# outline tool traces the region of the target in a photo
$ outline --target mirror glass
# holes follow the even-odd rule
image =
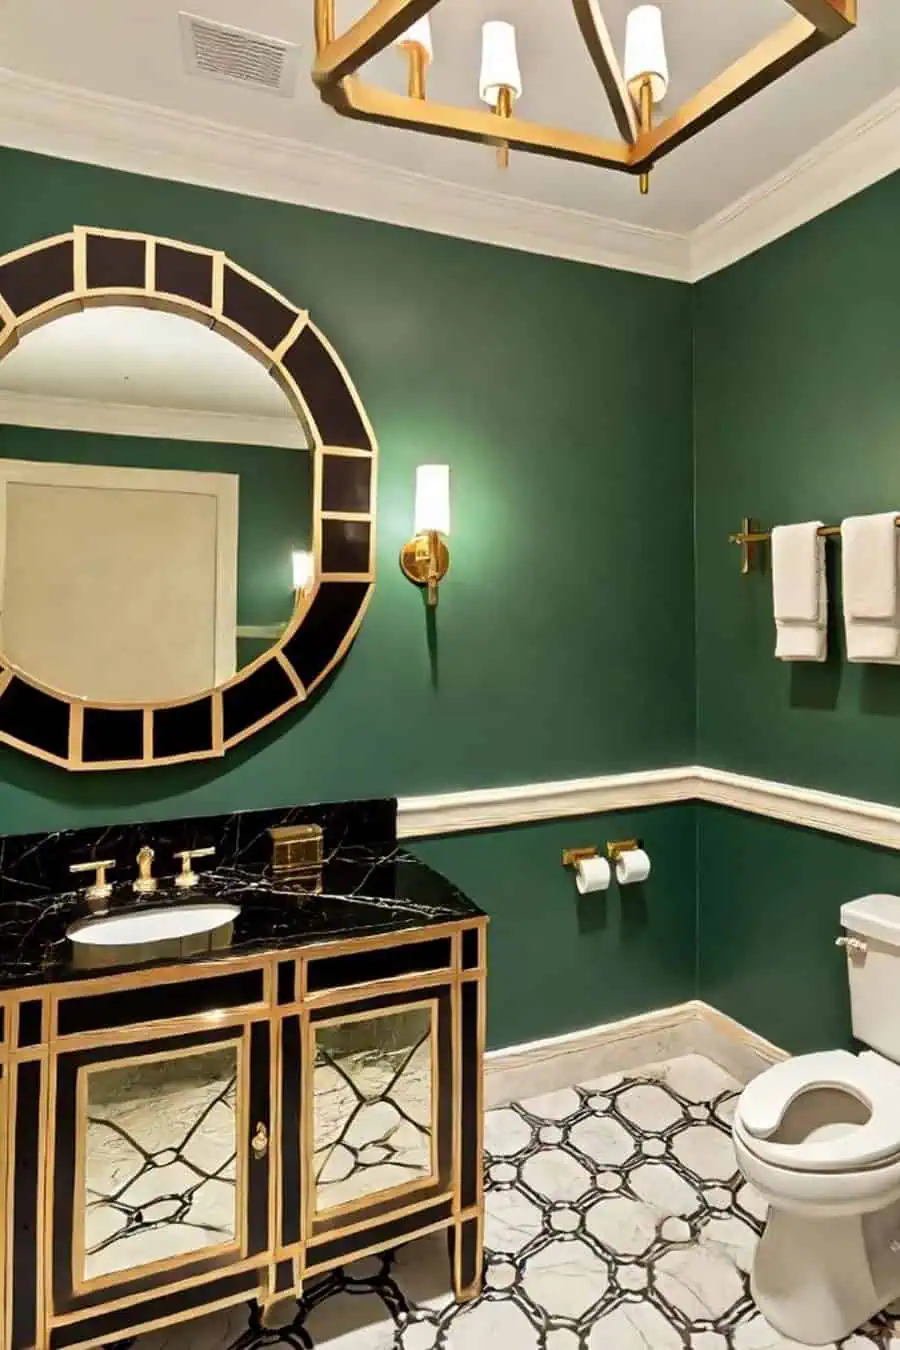
[[[351,1207],[370,1196],[399,1188],[416,1189],[436,1178],[434,1103],[436,1022],[433,1004],[321,1025],[315,1031],[314,1104],[314,1142],[315,1208],[317,1213]]]
[[[234,1244],[238,1235],[237,1141],[240,1136],[236,1090],[239,1067],[238,1044],[232,1043],[213,1049],[170,1055],[163,1059],[135,1058],[112,1066],[83,1069],[86,1120],[77,1121],[79,1149],[84,1149],[80,1172],[80,1220],[76,1216],[76,1267],[84,1282],[204,1249]]]
[[[271,646],[292,616],[296,584],[308,584],[312,566],[313,458],[302,426],[281,388],[251,355],[203,324],[169,312],[110,305],[63,316],[25,336],[0,363],[0,661],[63,694],[109,703],[153,703],[188,698],[220,684]]]

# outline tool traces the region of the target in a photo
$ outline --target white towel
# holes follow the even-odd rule
[[[827,651],[827,590],[825,568],[825,540],[816,533],[822,525],[822,521],[811,521],[793,525],[776,527],[772,530],[771,542],[774,614],[776,625],[776,658],[784,660],[825,662]]]
[[[900,664],[900,589],[898,585],[898,567],[900,563],[900,534],[895,526],[896,511],[849,518],[842,523],[842,585],[848,661]]]

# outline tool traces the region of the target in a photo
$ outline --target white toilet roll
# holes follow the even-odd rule
[[[611,879],[611,870],[608,862],[605,858],[597,856],[579,860],[576,866],[576,886],[579,894],[586,894],[608,889]]]
[[[650,874],[651,866],[648,854],[643,849],[631,849],[619,855],[616,864],[616,879],[621,886],[645,881]]]

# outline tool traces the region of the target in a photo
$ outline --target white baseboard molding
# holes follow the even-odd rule
[[[525,824],[538,821],[626,811],[687,801],[710,803],[900,851],[900,807],[697,765],[517,786],[401,798],[398,803],[398,837],[408,839]]]
[[[488,1109],[592,1080],[609,1073],[627,1071],[691,1053],[703,1054],[744,1084],[771,1064],[788,1057],[787,1053],[701,1000],[692,1000],[679,1005],[601,1025],[594,1028],[487,1053],[485,1063],[485,1102]]]

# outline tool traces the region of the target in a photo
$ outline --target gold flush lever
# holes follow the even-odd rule
[[[95,871],[94,883],[87,887],[84,893],[86,898],[90,901],[107,899],[112,893],[113,888],[106,878],[106,871],[115,867],[115,860],[96,860],[70,865],[69,869],[70,873],[77,874]]]
[[[260,1160],[267,1156],[269,1140],[268,1131],[264,1122],[258,1122],[253,1136],[251,1140],[251,1148],[255,1159]]]
[[[192,869],[192,860],[196,858],[214,856],[215,848],[211,846],[198,849],[184,850],[175,853],[174,857],[182,862],[181,871],[175,878],[175,886],[181,888],[191,888],[197,885],[199,880],[198,874]]]

